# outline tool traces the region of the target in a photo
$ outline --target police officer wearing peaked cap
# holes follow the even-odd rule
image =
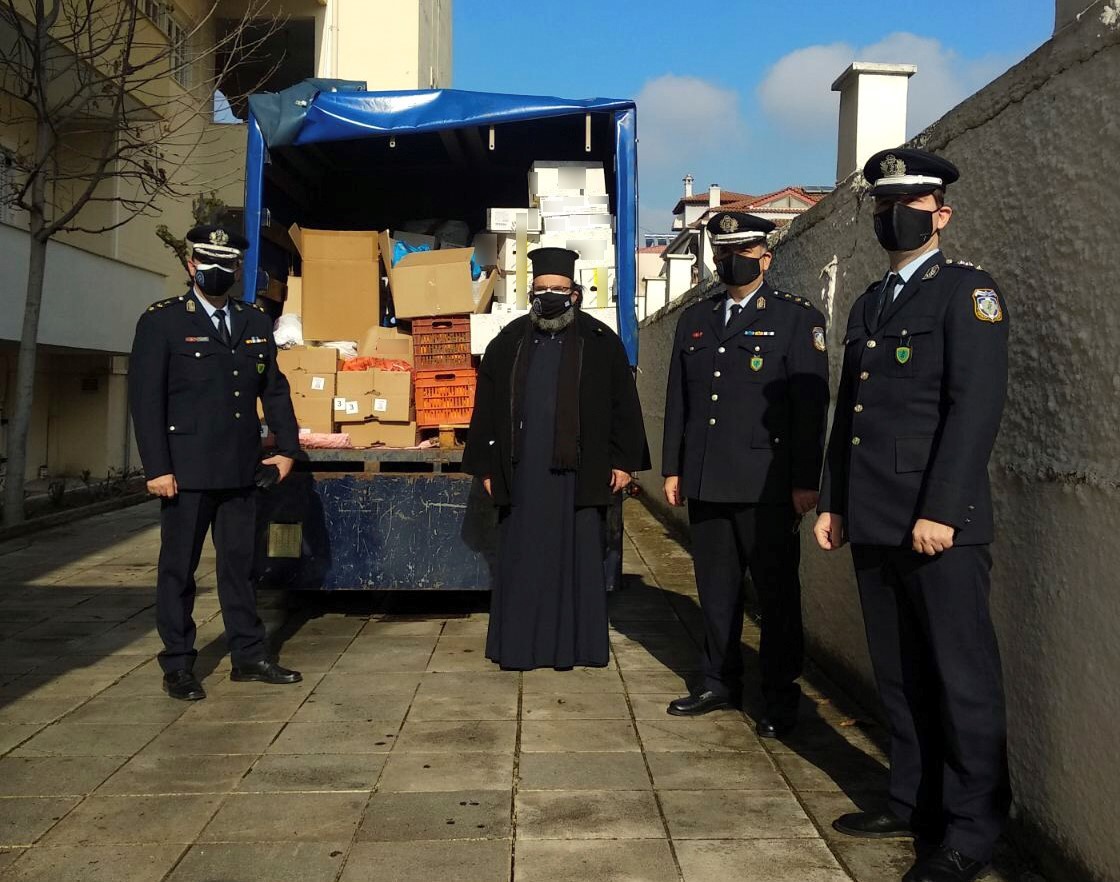
[[[816,536],[823,549],[835,549],[850,541],[874,672],[891,728],[889,799],[884,810],[844,815],[833,824],[843,833],[862,837],[915,836],[932,847],[904,876],[905,882],[966,882],[980,875],[1005,824],[1010,797],[1005,756],[1005,719],[999,655],[989,607],[993,514],[987,467],[1000,422],[1007,386],[1008,322],[1006,303],[991,276],[979,267],[946,259],[940,250],[941,234],[954,212],[945,202],[945,188],[959,178],[958,170],[944,158],[913,148],[876,153],[863,168],[874,199],[874,229],[889,260],[889,271],[857,298],[848,317],[842,373],[823,479]]]
[[[663,456],[666,499],[673,505],[688,504],[696,582],[705,625],[702,687],[668,706],[670,715],[697,715],[741,702],[743,579],[748,568],[760,602],[762,627],[760,661],[765,712],[756,726],[761,736],[775,738],[786,734],[795,724],[801,691],[796,681],[802,670],[803,642],[799,574],[799,518],[816,505],[829,397],[824,317],[807,299],[773,289],[764,278],[772,259],[765,240],[776,225],[765,219],[741,212],[721,212],[711,217],[708,227],[722,284],[715,295],[686,309],[678,322],[667,388]]]
[[[186,234],[193,287],[185,294],[152,304],[138,320],[130,364],[130,405],[136,437],[150,492],[161,498],[161,544],[157,580],[157,626],[165,647],[158,657],[164,673],[164,689],[171,697],[188,701],[206,697],[193,671],[196,629],[192,616],[196,588],[194,576],[208,529],[212,532],[217,555],[218,593],[233,663],[231,679],[283,684],[300,681],[300,673],[282,668],[269,658],[265,628],[258,615],[251,574],[255,543],[255,484],[285,479],[300,448],[288,383],[278,368],[271,321],[259,306],[229,299],[228,292],[238,276],[247,239],[220,227],[200,225]],[[281,453],[261,462],[260,424],[255,411],[259,397]]]

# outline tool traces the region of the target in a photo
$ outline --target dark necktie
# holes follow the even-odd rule
[[[742,304],[733,304],[730,308],[728,317],[725,324],[725,327],[729,327],[736,320],[743,309]]]
[[[881,324],[884,315],[888,307],[893,301],[893,296],[895,288],[900,277],[895,272],[889,272],[880,292],[878,305],[875,317],[875,324],[876,328]]]
[[[225,318],[226,314],[224,309],[219,309],[214,313],[214,317],[217,321],[217,333],[219,342],[223,344],[227,349],[231,348],[231,339],[229,330],[227,326]]]

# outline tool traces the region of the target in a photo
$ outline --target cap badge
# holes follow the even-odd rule
[[[884,177],[892,177],[903,176],[907,174],[907,170],[905,162],[893,154],[888,154],[880,164],[881,171]]]
[[[720,222],[720,228],[723,233],[733,233],[738,231],[740,225],[738,219],[730,215],[725,215]]]
[[[229,239],[228,233],[223,229],[219,228],[211,232],[209,236],[210,245],[224,246],[228,245]]]

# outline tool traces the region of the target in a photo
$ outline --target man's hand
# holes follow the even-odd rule
[[[617,493],[621,491],[629,485],[632,479],[631,474],[625,471],[617,469],[612,469],[611,487],[612,493]]]
[[[817,505],[819,501],[819,492],[814,489],[793,488],[792,495],[793,508],[798,516],[803,516],[814,509]]]
[[[482,479],[482,484],[487,495],[492,497],[492,481],[491,477],[486,477]]]
[[[827,552],[841,548],[847,541],[844,531],[844,520],[842,516],[835,513],[825,512],[820,514],[814,527],[814,535],[820,547]]]
[[[266,465],[275,465],[279,472],[278,482],[282,482],[290,473],[294,465],[294,460],[293,458],[278,454],[261,461]]]
[[[670,506],[678,507],[683,505],[684,503],[680,490],[680,480],[679,476],[668,476],[664,482],[664,495],[667,502]]]
[[[912,532],[912,546],[914,551],[918,553],[933,556],[953,547],[955,528],[941,523],[926,519],[917,519]]]
[[[173,474],[167,474],[147,481],[147,489],[149,493],[155,496],[163,498],[172,498],[176,496],[178,492],[177,482]]]

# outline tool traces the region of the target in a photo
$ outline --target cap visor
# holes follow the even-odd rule
[[[881,184],[872,186],[870,191],[872,196],[924,195],[934,192],[944,187],[934,184]]]

